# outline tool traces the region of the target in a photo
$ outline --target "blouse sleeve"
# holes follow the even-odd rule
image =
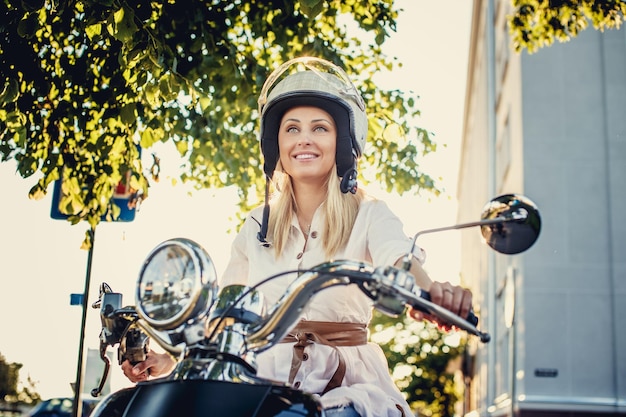
[[[368,230],[367,242],[373,265],[377,266],[382,265],[393,265],[397,261],[406,255],[411,248],[412,238],[407,235],[404,231],[404,227],[401,221],[389,208],[385,202],[377,200],[371,202],[371,206],[367,216]],[[425,259],[425,253],[420,247],[414,247],[412,254],[420,263],[424,263]]]
[[[255,234],[258,230],[258,226],[253,217],[255,213],[251,213],[246,219],[240,230],[236,236],[231,247],[231,254],[230,259],[222,276],[219,283],[220,286],[232,285],[236,284],[243,285],[248,285],[249,269],[249,260],[248,256],[249,250],[248,245],[250,245],[251,239],[256,243]]]

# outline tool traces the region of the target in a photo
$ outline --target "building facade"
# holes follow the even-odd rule
[[[626,207],[626,32],[624,28],[602,32],[589,28],[567,43],[556,43],[533,54],[513,52],[505,19],[510,10],[510,0],[474,0],[458,193],[459,222],[474,221],[489,198],[513,192],[527,196],[538,205],[542,220],[542,230],[537,243],[522,255],[508,256],[489,251],[475,228],[462,232],[462,281],[474,290],[481,326],[493,335],[489,345],[472,340],[466,360],[467,385],[465,415],[540,416],[626,415],[626,222],[620,218],[621,208]]]

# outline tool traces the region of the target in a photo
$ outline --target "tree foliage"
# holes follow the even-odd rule
[[[390,370],[397,385],[405,395],[411,408],[424,416],[438,416],[442,417],[455,415],[455,405],[461,398],[461,394],[457,388],[451,364],[462,355],[465,347],[464,341],[453,343],[433,323],[416,321],[407,317],[403,320],[386,316],[376,311],[370,327],[374,339],[382,348],[388,361]]]
[[[619,28],[623,22],[626,14],[626,1],[622,0],[601,1],[591,0],[513,0],[514,11],[509,17],[509,25],[514,47],[518,52],[524,49],[531,53],[553,44],[555,40],[562,42],[566,42],[575,37],[591,23],[596,30]]]
[[[41,400],[41,398],[35,390],[35,384],[29,377],[26,386],[22,386],[19,382],[19,372],[23,365],[18,363],[11,363],[7,362],[4,356],[0,353],[0,403],[19,403],[34,404]]]
[[[60,208],[74,224],[85,219],[94,227],[102,218],[118,216],[119,208],[110,202],[115,186],[128,182],[139,198],[147,196],[150,181],[158,180],[158,159],[144,167],[140,155],[159,142],[173,142],[185,161],[181,179],[201,188],[235,185],[240,191],[243,209],[251,190],[262,190],[263,179],[256,131],[257,97],[268,73],[287,59],[307,55],[326,58],[345,68],[367,101],[370,120],[369,152],[362,165],[377,167],[373,179],[399,192],[434,188],[433,180],[419,169],[418,156],[436,149],[427,131],[412,124],[417,114],[416,97],[401,91],[382,91],[373,84],[372,75],[397,63],[382,53],[381,45],[394,30],[397,13],[391,0],[263,0],[184,0],[1,0],[0,5],[0,161],[15,160],[21,177],[39,176],[29,194],[32,199],[44,196],[52,182],[63,177],[63,197]]]

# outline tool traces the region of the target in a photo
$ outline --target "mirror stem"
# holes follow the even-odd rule
[[[410,251],[408,251],[403,260],[402,268],[406,271],[410,271],[412,255],[416,245],[417,238],[422,235],[432,233],[450,230],[455,230],[478,226],[482,226],[508,222],[513,221],[521,221],[526,219],[528,215],[527,211],[522,209],[513,213],[510,217],[501,217],[501,216],[491,219],[485,219],[478,221],[453,225],[451,226],[430,229],[422,230],[415,234],[412,240]]]

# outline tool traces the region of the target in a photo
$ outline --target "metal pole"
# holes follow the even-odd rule
[[[490,195],[494,195],[496,190],[496,155],[495,146],[497,138],[496,105],[496,86],[495,37],[495,7],[494,0],[487,0],[486,23],[487,27],[486,34],[487,74],[488,135],[488,191]],[[495,302],[496,284],[495,270],[496,266],[495,251],[489,251],[487,261],[487,297],[486,301],[487,313],[487,331],[497,340]],[[488,376],[487,381],[487,415],[491,415],[490,408],[494,405],[496,393],[495,372],[496,362],[495,358],[496,350],[496,343],[490,343],[487,347],[488,356],[487,361]]]
[[[80,335],[77,368],[74,391],[74,398],[72,410],[72,417],[79,417],[82,413],[82,404],[81,395],[83,384],[82,378],[84,341],[88,300],[91,276],[93,253],[95,242],[95,227],[91,227],[90,232],[91,244],[88,252],[88,256],[86,274],[84,290],[82,302],[82,314]]]

